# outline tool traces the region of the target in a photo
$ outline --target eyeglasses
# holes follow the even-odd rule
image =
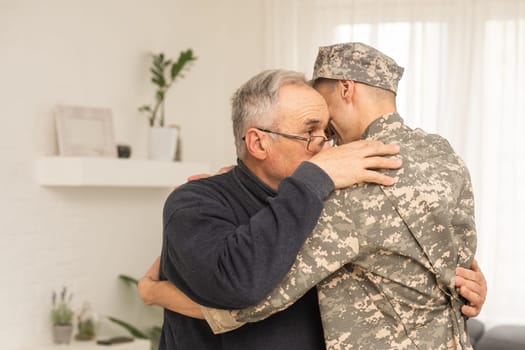
[[[326,142],[333,143],[333,137],[316,136],[312,135],[308,137],[309,138],[300,136],[287,134],[269,130],[261,128],[255,128],[263,132],[264,132],[281,136],[290,139],[298,140],[307,142],[306,148],[309,152],[316,153],[321,151],[324,146]]]

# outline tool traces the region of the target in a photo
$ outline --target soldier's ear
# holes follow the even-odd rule
[[[339,84],[339,90],[341,94],[341,98],[348,102],[350,101],[353,95],[354,91],[354,81],[350,80],[340,80],[338,86]]]

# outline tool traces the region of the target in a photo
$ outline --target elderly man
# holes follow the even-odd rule
[[[470,267],[476,247],[473,198],[469,174],[464,164],[442,137],[411,129],[405,125],[395,108],[397,85],[404,71],[391,58],[369,46],[359,43],[347,43],[320,48],[314,71],[313,84],[329,104],[332,128],[340,141],[346,143],[360,138],[400,144],[403,168],[391,175],[396,177],[396,183],[391,187],[360,185],[334,193],[326,202],[317,226],[301,250],[289,274],[264,301],[248,309],[228,312],[203,309],[216,332],[234,328],[245,322],[257,321],[287,307],[312,287],[317,285],[327,349],[471,349],[465,326],[465,320],[460,310],[464,302],[455,288],[454,279],[456,267]]]
[[[392,177],[367,169],[398,168],[401,164],[400,159],[377,157],[398,153],[398,147],[375,141],[367,141],[330,149],[325,132],[329,117],[325,100],[305,80],[302,74],[284,71],[266,71],[252,78],[238,90],[232,100],[232,116],[239,164],[233,170],[224,174],[187,183],[174,191],[167,199],[164,209],[163,245],[160,262],[160,279],[170,281],[193,300],[203,305],[218,308],[245,308],[263,299],[288,272],[300,248],[316,224],[322,209],[324,199],[336,188],[342,188],[364,181],[373,181],[390,186],[393,182]],[[312,290],[302,297],[290,308],[272,317],[219,336],[213,334],[206,322],[165,310],[160,349],[291,349],[314,350],[325,349],[316,292]]]

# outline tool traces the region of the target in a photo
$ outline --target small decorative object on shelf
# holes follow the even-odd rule
[[[52,299],[51,319],[53,326],[53,339],[56,344],[70,344],[73,327],[73,324],[72,324],[74,313],[70,305],[73,295],[67,293],[67,288],[64,286],[59,296],[53,290]]]
[[[92,310],[89,303],[84,303],[80,312],[77,317],[77,322],[78,332],[75,337],[76,340],[84,341],[89,340],[93,340],[96,335],[96,327],[98,318],[96,314]]]
[[[129,145],[119,144],[117,146],[117,150],[118,158],[130,158],[131,154],[131,148]]]
[[[99,157],[116,158],[117,152],[114,135],[113,118],[111,109],[107,108],[83,107],[79,106],[58,105],[55,109],[56,127],[59,154],[62,156],[78,156]]]

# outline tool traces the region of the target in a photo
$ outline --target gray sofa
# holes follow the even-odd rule
[[[467,325],[472,344],[475,350],[525,350],[525,326],[511,325],[504,325],[496,326],[487,330],[482,322],[476,319],[468,319]]]

